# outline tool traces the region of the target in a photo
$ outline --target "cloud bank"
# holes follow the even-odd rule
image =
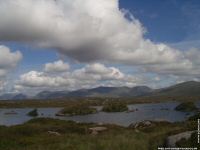
[[[200,80],[200,49],[180,50],[163,43],[156,43],[144,37],[146,30],[142,23],[126,10],[120,9],[118,0],[13,0],[0,0],[0,41],[16,42],[28,44],[32,46],[38,47],[55,49],[59,54],[81,63],[84,67],[77,69],[70,68],[69,64],[61,60],[55,62],[44,64],[44,69],[40,71],[33,70],[22,74],[16,82],[15,89],[19,91],[23,89],[56,89],[60,88],[67,89],[89,88],[95,86],[101,85],[110,86],[132,86],[145,83],[149,83],[148,79],[144,78],[142,74],[150,77],[153,82],[162,82],[163,78],[167,83],[170,77],[170,82],[174,81]],[[15,68],[18,62],[22,59],[22,55],[19,51],[13,52],[8,48],[4,46],[0,46],[0,90],[4,88],[6,83],[4,79],[8,72]],[[114,64],[121,65],[131,70],[136,70],[142,75],[134,74],[126,74],[116,67],[107,67]]]
[[[21,91],[33,89],[39,90],[75,90],[83,88],[88,88],[100,86],[129,86],[131,87],[144,82],[142,77],[136,76],[131,75],[122,73],[120,70],[114,67],[108,67],[102,64],[98,63],[93,63],[95,64],[86,65],[80,69],[68,70],[64,72],[59,72],[58,74],[54,74],[47,72],[45,72],[45,70],[40,71],[36,71],[34,70],[21,75],[19,79],[19,80],[16,81],[15,88],[16,91]]]
[[[188,54],[161,43],[154,43],[149,39],[144,39],[145,30],[141,23],[129,13],[125,10],[119,10],[119,0],[39,0],[0,0],[0,18],[1,22],[0,27],[0,41],[13,41],[30,43],[32,45],[56,49],[60,53],[68,57],[76,60],[80,62],[84,62],[88,63],[95,62],[99,62],[123,64],[133,66],[139,66],[147,71],[168,74],[186,74],[197,69],[196,64],[191,56],[192,56],[194,51],[187,52],[192,54]],[[199,50],[194,53],[199,55]]]

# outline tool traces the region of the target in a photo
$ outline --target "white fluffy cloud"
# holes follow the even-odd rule
[[[107,67],[102,64],[97,63],[93,64],[87,65],[85,67],[78,69],[74,70],[71,72],[68,71],[63,73],[57,74],[50,74],[46,72],[42,71],[41,72],[35,71],[31,71],[20,76],[20,79],[16,82],[15,89],[18,91],[23,90],[29,88],[44,89],[55,90],[63,89],[68,90],[85,88],[89,88],[102,85],[107,86],[132,86],[136,85],[140,82],[141,84],[142,80],[142,79],[138,77],[135,77],[130,75],[126,75],[123,73],[118,69],[114,67]]]
[[[94,64],[88,65],[85,67],[81,69],[76,70],[72,73],[74,77],[75,77],[80,80],[88,80],[86,79],[90,80],[92,79],[101,80],[113,80],[113,79],[115,80],[124,78],[125,75],[118,69],[113,67],[106,67],[102,64],[96,63]]]
[[[0,80],[0,94],[2,90],[3,91],[6,85],[6,82],[4,80]]]
[[[18,51],[14,52],[10,52],[12,51],[7,47],[2,45],[0,45],[0,91],[1,91],[5,88],[6,84],[6,79],[5,79],[7,74],[9,74],[7,73],[16,67],[16,66],[22,58],[22,54]]]
[[[46,74],[43,72],[31,71],[27,73],[20,76],[20,84],[21,84],[28,87],[55,87],[64,86],[62,85],[66,86],[68,85],[67,80],[68,79],[64,80],[63,81],[63,77],[59,76],[57,77],[51,76],[47,74]]]
[[[45,64],[45,69],[43,69],[47,72],[51,72],[54,73],[63,72],[67,71],[70,67],[69,64],[65,63],[61,60],[59,60],[52,63],[49,63]]]
[[[22,54],[18,51],[14,52],[10,52],[12,51],[7,47],[2,45],[0,45],[0,76],[5,76],[7,72],[15,67],[22,58]]]
[[[119,0],[14,0],[0,0],[0,18],[1,22],[0,27],[0,40],[26,42],[40,46],[55,48],[61,53],[69,57],[82,62],[100,61],[125,64],[128,65],[144,67],[144,69],[152,72],[176,74],[185,74],[192,71],[197,68],[193,59],[189,59],[185,53],[161,43],[154,43],[149,39],[144,39],[145,30],[139,21],[125,11],[119,9]],[[127,19],[126,15],[128,15],[132,19]]]

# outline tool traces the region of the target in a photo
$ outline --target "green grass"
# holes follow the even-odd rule
[[[103,105],[102,111],[107,112],[123,112],[128,110],[128,108],[126,102],[120,101],[106,101]]]
[[[89,106],[98,106],[102,105],[105,101],[118,101],[120,100],[125,102],[128,104],[150,103],[156,103],[174,101],[186,102],[191,101],[198,101],[200,98],[200,96],[155,96],[146,96],[144,97],[133,97],[127,98],[129,97],[120,98],[102,97],[98,97],[78,98],[67,98],[61,99],[41,100],[21,100],[17,101],[7,100],[0,101],[0,108],[37,108],[56,107],[68,107],[69,105],[80,104],[85,104]]]
[[[65,121],[50,119],[45,119],[37,118],[30,121],[22,125],[13,126],[9,127],[0,126],[0,149],[3,150],[69,150],[132,150],[155,150],[159,146],[163,145],[167,136],[173,134],[188,130],[194,130],[196,127],[196,122],[174,123],[175,124],[162,122],[155,123],[155,125],[151,127],[144,128],[137,131],[135,129],[122,127],[113,125],[103,125],[109,129],[97,135],[91,135],[88,128],[98,126],[94,124],[77,123],[70,121]],[[62,135],[58,136],[49,134],[48,131],[58,132]]]
[[[10,100],[1,101],[0,99],[0,108],[43,108],[60,107],[67,107],[73,105],[80,105],[97,106],[102,105],[102,103],[104,100],[104,98],[92,98],[94,99],[86,98],[70,98],[66,99],[62,99],[46,100],[21,100],[17,101],[13,100],[9,101]]]
[[[183,103],[182,103],[175,108],[175,110],[180,111],[186,112],[195,111],[199,109],[195,106],[194,102],[185,102]]]

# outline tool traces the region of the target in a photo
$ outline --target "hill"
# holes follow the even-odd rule
[[[188,96],[186,97],[191,96],[200,96],[200,82],[190,81],[186,82],[185,82],[171,86],[167,88],[156,90],[149,95],[158,96]]]

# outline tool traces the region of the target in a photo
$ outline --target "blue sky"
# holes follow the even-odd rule
[[[147,31],[146,37],[151,39],[156,42],[175,43],[187,40],[194,40],[199,39],[199,27],[200,7],[200,1],[198,0],[154,0],[150,2],[147,0],[140,0],[142,1],[136,0],[131,1],[127,0],[129,1],[120,1],[120,4],[121,8],[125,8],[130,10],[130,11],[135,17],[141,21],[143,25],[147,28],[148,32]]]
[[[200,29],[200,0],[155,0],[151,1],[147,0],[120,0],[119,5],[120,9],[124,9],[129,10],[135,19],[139,20],[142,25],[146,30],[143,39],[149,39],[154,45],[161,43],[165,44],[173,48],[177,48],[180,52],[184,50],[186,51],[191,48],[199,49],[200,43]],[[21,42],[21,40],[11,40],[8,42],[3,42],[7,39],[0,38],[2,39],[0,44],[5,46],[9,48],[13,52],[18,50],[23,54],[23,58],[19,63],[16,68],[13,69],[11,74],[7,74],[7,78],[14,81],[19,79],[20,75],[24,74],[32,70],[38,71],[42,71],[46,63],[54,62],[61,59],[66,63],[70,64],[71,71],[82,68],[87,65],[91,61],[87,61],[79,62],[79,57],[67,52],[67,54],[61,50],[57,51],[55,47],[49,48],[42,48],[28,42]],[[157,69],[148,69],[152,67],[148,67],[141,67],[142,63],[140,64],[134,63],[133,68],[126,62],[121,63],[121,61],[110,61],[105,60],[101,61],[97,60],[96,62],[105,64],[105,67],[113,67],[117,68],[122,72],[126,74],[134,74],[137,76],[139,73],[143,75],[148,78],[160,78],[158,85],[163,86],[171,84],[178,78],[176,73],[162,74],[166,71],[157,71]],[[188,80],[199,77],[188,75],[190,76],[182,75],[185,77],[180,80],[181,81],[185,79]],[[195,54],[185,54],[184,52],[185,57],[190,57]],[[20,5],[24,0],[18,0]],[[13,4],[8,2],[8,6]],[[161,79],[165,80],[160,82]],[[195,64],[197,62],[191,62]],[[78,59],[76,60],[76,56]],[[173,78],[169,77],[173,76]],[[1,34],[1,27],[0,32]]]

